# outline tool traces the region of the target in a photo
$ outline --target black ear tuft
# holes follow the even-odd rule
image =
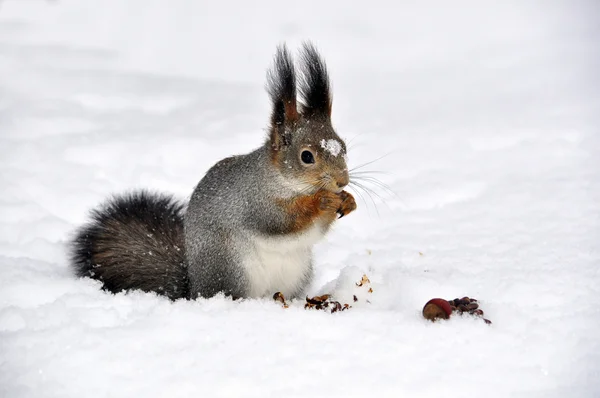
[[[303,100],[302,105],[302,113],[307,117],[318,115],[330,117],[331,113],[332,101],[330,90],[330,85],[326,66],[324,61],[313,44],[309,42],[305,42],[301,51],[302,77],[300,83],[300,92]]]
[[[271,118],[271,142],[274,147],[278,148],[286,144],[285,129],[285,124],[296,121],[298,117],[296,102],[296,75],[292,58],[285,44],[278,46],[272,69],[268,71],[267,78],[267,89],[271,98],[273,108]]]

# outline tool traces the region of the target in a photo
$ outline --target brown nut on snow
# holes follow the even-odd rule
[[[428,301],[425,305],[423,309],[423,316],[427,319],[433,321],[440,319],[448,319],[452,313],[452,309],[450,305],[446,300],[439,298],[435,298]]]

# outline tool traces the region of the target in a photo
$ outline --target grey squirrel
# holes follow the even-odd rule
[[[344,216],[356,209],[356,202],[351,194],[343,190],[349,182],[345,143],[336,133],[331,123],[332,98],[326,65],[313,45],[305,42],[300,53],[300,72],[298,79],[293,60],[285,45],[277,47],[272,69],[267,73],[267,89],[273,104],[267,139],[261,147],[247,154],[229,157],[216,163],[198,183],[187,206],[170,196],[142,191],[114,197],[91,213],[91,221],[79,229],[71,242],[71,265],[76,275],[101,280],[104,289],[113,292],[135,289],[157,292],[174,300],[181,298],[211,297],[221,292],[234,298],[258,298],[280,291],[287,297],[296,297],[303,293],[313,275],[312,250],[315,243],[322,239],[336,218]],[[301,99],[297,103],[297,90]]]

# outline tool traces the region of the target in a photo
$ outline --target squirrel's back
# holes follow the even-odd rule
[[[170,196],[141,191],[111,198],[101,206],[91,212],[91,221],[77,231],[71,247],[71,263],[77,276],[86,276],[102,281],[103,288],[114,293],[131,289],[161,293],[174,300],[188,297],[188,280],[185,262],[183,219],[184,205]]]

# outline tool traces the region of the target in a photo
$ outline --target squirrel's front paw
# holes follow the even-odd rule
[[[318,192],[319,205],[321,210],[324,211],[339,214],[339,218],[344,216],[355,210],[357,206],[354,197],[349,193],[345,191],[338,193],[336,193],[324,190]]]
[[[326,190],[322,190],[317,192],[316,196],[319,202],[319,206],[320,210],[328,212],[335,213],[339,210],[343,202],[343,198],[339,194]]]
[[[337,212],[340,216],[338,217],[341,218],[355,210],[357,207],[356,201],[352,195],[346,191],[342,191],[339,195],[342,200]]]

